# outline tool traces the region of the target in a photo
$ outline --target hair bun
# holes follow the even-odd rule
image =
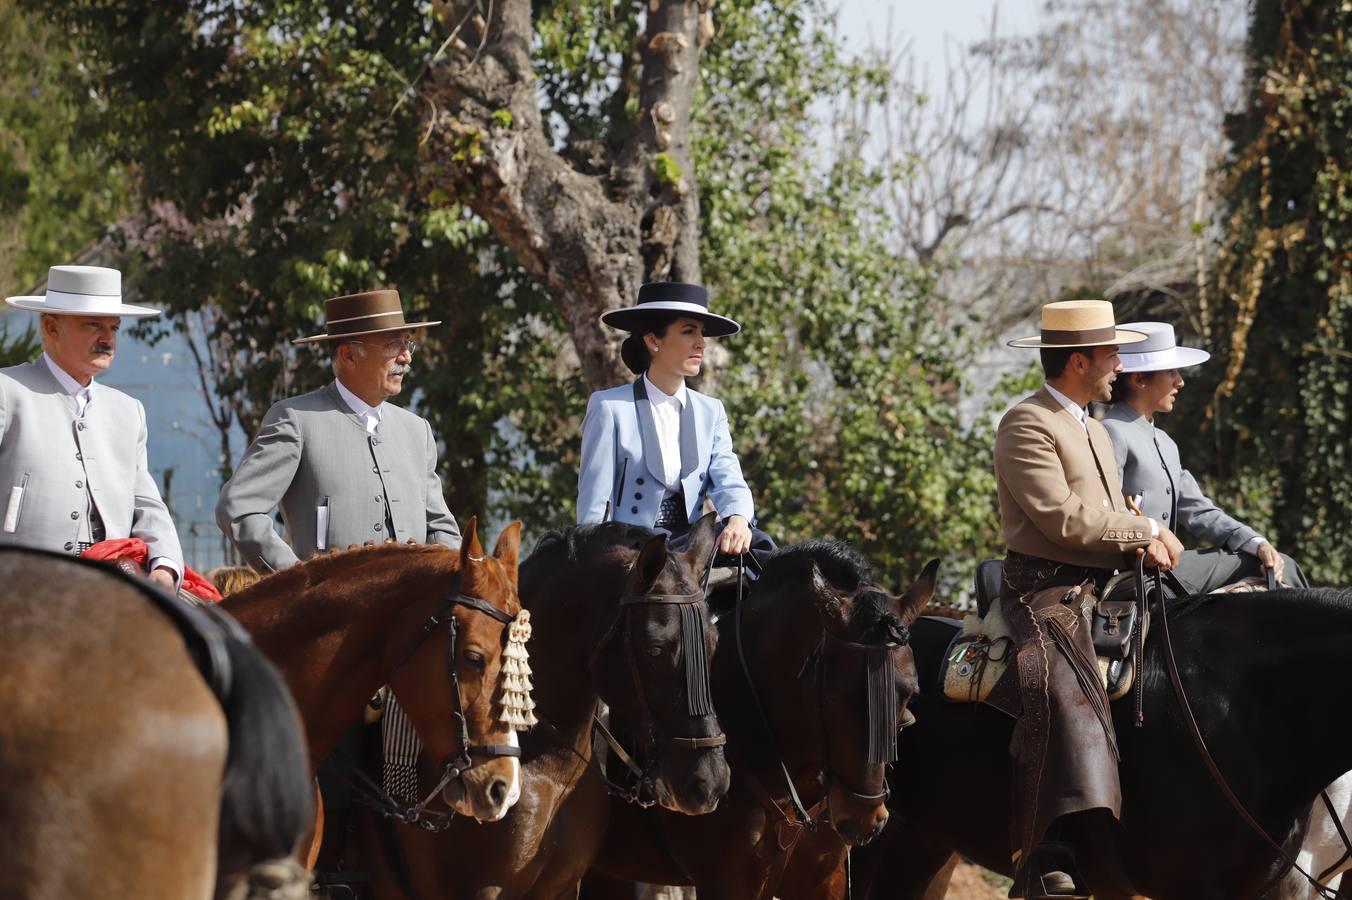
[[[646,372],[651,364],[652,357],[640,334],[630,334],[623,342],[621,346],[621,359],[628,369],[636,375]]]

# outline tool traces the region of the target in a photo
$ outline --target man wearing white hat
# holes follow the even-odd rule
[[[1106,401],[1119,366],[1118,346],[1145,340],[1144,334],[1116,328],[1111,304],[1103,301],[1065,301],[1043,306],[1040,335],[1010,342],[1012,347],[1039,348],[1046,381],[1044,387],[1009,410],[998,427],[994,458],[1001,523],[1007,549],[999,604],[1018,649],[1015,661],[1022,711],[1015,740],[1016,878],[1011,897],[1043,898],[1085,896],[1070,848],[1073,832],[1107,833],[1105,813],[1118,817],[1120,804],[1115,734],[1095,660],[1089,617],[1096,596],[1110,576],[1138,554],[1144,554],[1149,565],[1165,569],[1175,566],[1182,547],[1163,523],[1135,516],[1126,509],[1118,482],[1112,446],[1102,425],[1085,413],[1090,401]]]
[[[1224,513],[1206,496],[1191,473],[1182,466],[1178,445],[1155,423],[1156,414],[1172,412],[1176,396],[1185,383],[1179,370],[1204,364],[1211,355],[1203,350],[1177,345],[1173,326],[1159,322],[1139,322],[1122,326],[1148,335],[1145,341],[1132,345],[1121,356],[1123,374],[1113,384],[1112,403],[1102,421],[1112,441],[1122,491],[1143,514],[1173,528],[1188,532],[1212,545],[1211,550],[1186,550],[1173,572],[1189,593],[1205,594],[1268,569],[1280,581],[1299,586],[1308,586],[1299,566],[1252,528]]]
[[[103,539],[139,538],[147,544],[150,578],[173,590],[182,578],[182,554],[175,528],[147,467],[147,417],[140,401],[94,380],[111,368],[121,319],[160,315],[159,310],[122,303],[120,271],[101,267],[57,266],[50,268],[45,296],[6,297],[9,306],[38,313],[43,353],[37,360],[0,370],[0,501],[5,503],[0,539],[40,548],[77,554]]]

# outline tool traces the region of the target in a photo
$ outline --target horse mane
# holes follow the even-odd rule
[[[621,545],[637,550],[659,532],[641,526],[620,522],[612,522],[581,524],[546,532],[537,541],[529,557],[551,558],[562,552],[569,561],[575,561],[589,554],[599,545],[606,547]]]
[[[1182,618],[1209,607],[1218,601],[1223,604],[1250,603],[1260,607],[1267,603],[1277,605],[1294,603],[1331,607],[1352,611],[1352,589],[1343,589],[1323,587],[1305,588],[1283,588],[1273,591],[1257,591],[1246,593],[1197,595],[1178,598],[1169,603],[1168,612],[1171,617]]]
[[[299,590],[328,578],[336,568],[341,568],[354,558],[362,556],[375,560],[407,554],[423,554],[445,552],[454,553],[444,546],[435,544],[385,543],[369,546],[364,545],[313,557],[302,566],[297,565],[263,575],[259,580],[236,593],[230,595],[233,602],[276,590]]]
[[[856,549],[844,541],[832,539],[813,539],[778,551],[767,561],[757,586],[762,592],[777,590],[802,581],[808,577],[813,565],[832,586],[843,591],[852,592],[874,581],[872,568]]]

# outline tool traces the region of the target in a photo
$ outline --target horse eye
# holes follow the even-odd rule
[[[486,661],[484,655],[478,651],[468,650],[465,653],[466,660],[473,666],[481,670],[485,669]]]
[[[658,657],[662,652],[662,646],[654,645],[647,648],[647,653],[652,657]]]

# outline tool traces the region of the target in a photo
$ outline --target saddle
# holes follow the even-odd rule
[[[953,702],[987,703],[1015,717],[1019,714],[1017,678],[1010,665],[1014,657],[1014,641],[997,600],[1003,584],[1003,563],[999,560],[987,560],[978,564],[974,584],[977,614],[964,617],[961,629],[950,643],[941,666],[940,678],[945,698]],[[1128,694],[1134,682],[1135,666],[1130,651],[1139,613],[1131,573],[1121,573],[1109,581],[1095,607],[1092,625],[1099,672],[1109,700],[1114,701]],[[1148,632],[1148,616],[1138,625]]]

